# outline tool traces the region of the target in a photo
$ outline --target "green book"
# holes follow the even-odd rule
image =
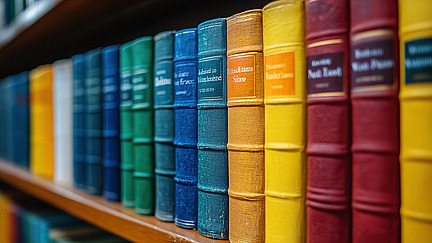
[[[133,90],[132,94],[133,98],[132,110],[133,126],[133,143],[135,190],[135,209],[137,213],[145,215],[152,215],[154,212],[154,166],[153,143],[153,68],[153,37],[142,37],[133,41],[132,46],[132,80]]]
[[[131,111],[133,102],[132,91],[132,42],[124,43],[120,48],[120,77],[121,81],[120,88],[120,120],[121,126],[120,130],[121,148],[121,201],[124,206],[131,208],[135,207],[135,192],[134,173],[133,146],[133,126],[132,111]]]

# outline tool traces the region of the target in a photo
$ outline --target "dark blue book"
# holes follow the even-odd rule
[[[85,54],[79,54],[72,57],[73,67],[73,164],[74,184],[76,188],[83,189],[85,188],[86,174],[86,169],[85,144],[86,140],[85,137],[85,120],[86,116],[85,112],[86,102],[85,95],[86,91],[85,86]]]
[[[227,67],[226,50],[226,19],[220,18],[211,20],[201,23],[198,27],[198,222],[197,227],[200,233],[206,236],[215,238],[224,239],[228,238],[228,172],[227,137],[227,95],[226,82],[227,76],[226,71]]]
[[[195,28],[181,30],[176,32],[175,37],[174,71],[175,97],[174,105],[175,117],[175,138],[174,142],[175,148],[175,153],[176,175],[174,179],[176,184],[175,199],[175,224],[181,227],[191,229],[196,228],[198,204],[197,193],[197,175],[198,165],[197,142],[197,42],[197,29]]]
[[[119,45],[114,45],[103,48],[103,121],[104,155],[103,159],[104,169],[104,197],[110,201],[120,201],[121,196],[120,189],[120,126],[119,105],[120,101],[119,80]]]
[[[86,153],[86,183],[85,187],[87,192],[92,195],[102,195],[103,185],[103,139],[102,135],[103,125],[103,112],[102,105],[103,107],[102,90],[102,48],[98,48],[88,51],[86,54],[86,73],[85,77],[86,95],[86,130],[85,128],[86,145],[85,149]]]
[[[12,161],[16,164],[27,169],[29,166],[29,109],[29,72],[23,72],[14,76],[13,75],[12,91],[13,95],[12,108],[12,131],[13,135],[12,140],[13,147],[12,156]]]
[[[154,123],[155,161],[156,196],[155,197],[155,217],[162,221],[173,222],[174,218],[175,202],[174,198],[175,194],[175,185],[174,181],[175,171],[175,152],[173,143],[174,139],[174,112],[173,108],[174,96],[173,69],[174,43],[174,37],[175,31],[167,31],[157,34],[154,38]]]

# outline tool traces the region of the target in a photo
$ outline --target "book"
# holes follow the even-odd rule
[[[198,154],[197,149],[197,82],[197,28],[190,28],[177,31],[175,34],[174,47],[174,96],[175,128],[175,137],[174,141],[175,149],[175,169],[176,173],[174,179],[175,183],[175,224],[183,228],[193,229],[196,228],[197,216],[197,206],[198,202],[197,189]]]
[[[382,1],[378,4],[374,1],[364,0],[366,1],[350,1],[351,26],[350,31],[350,66],[352,117],[352,239],[352,243],[365,242],[400,242],[400,235],[399,231],[400,223],[399,217],[400,199],[399,164],[399,104],[398,100],[399,80],[399,70],[397,66],[399,62],[398,39],[397,0]]]
[[[174,181],[175,171],[175,152],[173,143],[174,139],[174,111],[173,107],[174,97],[173,68],[174,46],[174,37],[175,31],[164,31],[154,36],[154,119],[155,125],[154,130],[155,152],[155,172],[156,180],[155,189],[156,193],[155,202],[155,217],[160,220],[170,222],[174,222],[175,198],[175,185]]]
[[[350,129],[349,76],[349,44],[348,40],[349,20],[348,0],[314,1],[309,0],[305,2],[306,22],[307,84],[308,126],[308,140],[307,147],[308,163],[307,202],[307,243],[319,243],[349,242],[351,238],[351,219],[350,196],[351,188]]]
[[[432,19],[430,13],[431,2],[427,0],[419,0],[414,3],[406,0],[400,0],[398,5],[399,15],[400,61],[400,122],[401,128],[400,132],[401,192],[401,242],[405,243],[412,242],[421,243],[432,242],[432,206],[432,195],[429,187],[432,182],[432,149],[431,130],[430,126],[432,119]]]
[[[12,119],[12,123],[13,143],[12,141],[13,147],[12,161],[16,164],[24,168],[29,168],[29,131],[29,111],[29,73],[26,71],[13,76],[13,84],[12,82],[13,96]]]
[[[85,122],[85,143],[86,179],[85,188],[88,194],[93,195],[102,195],[103,187],[103,115],[102,72],[102,48],[97,48],[86,52],[85,57],[85,86],[86,90],[85,95],[86,115]]]
[[[265,183],[264,152],[265,137],[264,132],[264,86],[262,20],[262,10],[256,9],[239,13],[227,18],[227,70],[228,142],[227,147],[228,151],[229,171],[229,239],[233,242],[263,242],[265,238],[265,202],[264,187]]]
[[[266,242],[305,242],[306,236],[306,209],[305,205],[307,168],[306,151],[307,122],[306,117],[306,73],[304,6],[304,0],[281,0],[270,3],[263,8],[264,77],[265,129],[265,170]]]
[[[85,153],[85,144],[86,140],[85,135],[86,118],[85,109],[86,99],[85,92],[86,94],[85,83],[85,54],[78,54],[71,57],[73,68],[73,129],[73,163],[74,185],[76,188],[83,189],[85,188],[86,176]]]
[[[12,115],[13,107],[13,76],[8,76],[3,80],[4,96],[4,113],[3,120],[5,141],[4,145],[4,150],[5,154],[4,158],[9,162],[13,163],[13,152],[14,148],[13,140],[14,135],[12,129],[13,119]]]
[[[200,233],[208,237],[223,239],[227,239],[229,231],[228,174],[228,168],[227,141],[228,137],[227,92],[227,59],[226,55],[227,47],[226,18],[219,18],[206,21],[198,25],[198,81],[197,85],[198,93],[198,145],[198,214],[197,227]]]
[[[53,75],[51,63],[46,65],[40,66],[30,71],[30,135],[30,171],[36,175],[52,179],[54,170],[53,125]]]
[[[153,37],[146,36],[134,40],[131,47],[132,55],[132,80],[133,90],[132,94],[133,100],[132,108],[133,130],[134,167],[135,189],[135,209],[137,213],[147,215],[152,215],[154,211],[154,172],[153,139],[153,60]]]
[[[121,196],[120,187],[120,135],[119,98],[120,93],[119,90],[119,45],[114,45],[103,48],[102,52],[103,64],[103,125],[104,153],[103,160],[104,170],[103,174],[104,184],[103,189],[104,187],[103,196],[109,201],[120,201]]]
[[[7,143],[5,134],[6,134],[5,130],[6,128],[5,123],[5,119],[0,119],[0,158],[5,159],[6,155],[6,143]],[[5,110],[6,112],[5,106],[6,102],[5,97],[5,87],[4,89],[5,80],[4,78],[0,80],[0,117],[6,117]]]
[[[132,93],[132,54],[131,50],[132,42],[124,43],[120,48],[120,120],[121,160],[121,201],[123,206],[133,208],[135,205],[135,181],[134,177],[133,142],[132,140],[133,136],[133,126],[132,111],[131,109],[133,100]]]
[[[53,90],[54,136],[54,182],[63,185],[73,187],[73,134],[73,123],[73,76],[72,61],[69,59],[62,59],[64,60],[59,60],[53,63]]]

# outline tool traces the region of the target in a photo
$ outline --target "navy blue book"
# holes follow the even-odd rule
[[[98,48],[86,52],[86,73],[85,77],[86,95],[86,127],[85,131],[86,143],[85,151],[86,153],[86,183],[85,188],[87,192],[92,195],[102,195],[103,183],[103,140],[102,136],[103,124],[103,115],[102,106],[103,102],[102,95],[102,48]]]
[[[85,112],[85,104],[86,106],[85,95],[86,91],[85,86],[85,54],[79,54],[72,57],[73,67],[73,163],[74,185],[76,188],[83,189],[85,188],[86,174],[86,167],[85,160],[86,162],[85,151],[85,120],[86,116]]]
[[[0,117],[3,119],[0,119],[0,158],[5,159],[6,157],[6,143],[7,145],[6,136],[6,131],[5,133],[6,127],[6,122],[4,118],[6,117],[6,109],[5,104],[6,106],[5,93],[5,79],[1,79],[3,80],[0,80]]]
[[[181,227],[191,229],[196,228],[198,204],[197,193],[197,175],[198,165],[197,142],[197,58],[197,28],[178,30],[175,35],[174,75],[175,93],[174,109],[175,113],[175,138],[174,142],[175,148],[175,153],[176,175],[174,179],[176,184],[175,199],[175,224]]]
[[[198,27],[198,223],[197,227],[200,233],[206,236],[221,239],[227,239],[229,230],[228,223],[228,166],[227,143],[228,139],[227,126],[227,88],[226,82],[227,76],[226,71],[227,67],[226,50],[226,19],[221,18],[211,20],[201,23]]]
[[[29,72],[23,72],[14,76],[13,75],[12,91],[13,95],[12,108],[12,131],[13,135],[12,140],[13,147],[12,156],[12,161],[16,164],[22,167],[27,168],[29,167],[29,148],[30,144],[29,139]]]
[[[120,201],[121,196],[120,189],[120,137],[119,94],[119,45],[114,45],[103,48],[103,121],[104,155],[103,159],[104,169],[104,197],[110,201]]]
[[[175,185],[174,181],[175,171],[175,152],[173,143],[174,139],[174,112],[173,108],[174,98],[173,67],[174,45],[174,39],[175,31],[166,31],[158,34],[154,37],[154,120],[155,164],[155,174],[156,184],[155,189],[156,193],[155,200],[155,217],[162,221],[174,222],[175,199]]]

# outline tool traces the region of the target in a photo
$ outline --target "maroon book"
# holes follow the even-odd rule
[[[399,175],[399,106],[398,101],[399,81],[398,62],[399,64],[397,17],[397,0],[351,0],[350,10],[351,16],[350,51],[351,71],[352,133],[352,203],[353,243],[400,243],[400,221],[399,216],[400,198]]]
[[[349,17],[348,0],[311,0],[306,2],[307,71],[308,77],[307,83],[308,101],[308,143],[307,147],[308,161],[307,212],[307,243],[348,243],[351,239],[351,222],[350,195],[351,184],[350,137],[349,68],[349,48],[348,39]]]

